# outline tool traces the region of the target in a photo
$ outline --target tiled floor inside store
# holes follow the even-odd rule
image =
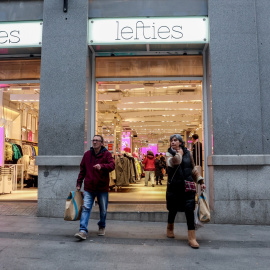
[[[37,189],[37,188],[32,187],[34,188],[25,188],[21,190],[12,191],[12,193],[8,194],[0,194],[0,201],[15,201],[19,200],[24,201],[37,201],[38,194]]]

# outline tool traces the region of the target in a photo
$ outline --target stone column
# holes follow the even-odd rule
[[[269,192],[270,186],[269,176],[270,168],[270,157],[267,142],[269,138],[269,109],[267,109],[269,97],[269,60],[269,56],[267,52],[269,37],[269,30],[268,16],[270,9],[269,1],[244,0],[234,1],[208,0],[210,28],[210,46],[212,91],[213,141],[214,155],[207,160],[213,173],[214,211],[214,222],[219,223],[256,224],[270,224],[269,210],[270,198]]]
[[[38,193],[38,216],[63,216],[64,212],[64,204],[70,190],[74,190],[76,185],[76,179],[78,175],[80,161],[84,151],[85,119],[85,105],[86,85],[88,85],[87,66],[89,61],[87,39],[88,9],[88,0],[73,0],[68,1],[68,10],[65,14],[63,11],[63,1],[48,0],[44,0],[43,21],[43,34],[42,45],[40,99],[39,130],[39,156],[36,161],[39,166]]]

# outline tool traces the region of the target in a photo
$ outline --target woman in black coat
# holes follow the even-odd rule
[[[195,192],[185,192],[185,180],[198,183],[201,185],[201,189],[206,189],[203,179],[199,174],[195,167],[193,159],[189,151],[185,146],[182,138],[180,134],[175,134],[170,137],[170,147],[166,155],[166,160],[168,168],[168,179],[166,195],[167,208],[169,212],[168,217],[167,233],[167,237],[174,238],[174,222],[177,212],[185,212],[187,222],[188,232],[188,239],[189,245],[193,248],[199,248],[199,245],[196,240],[195,231],[194,219],[195,197]]]
[[[156,154],[155,163],[155,174],[156,180],[156,184],[157,186],[159,181],[160,185],[162,185],[161,181],[162,179],[163,174],[162,173],[162,165],[160,161],[160,159],[158,155],[159,154]]]

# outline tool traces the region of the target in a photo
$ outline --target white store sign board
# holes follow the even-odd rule
[[[10,23],[2,22],[0,24],[0,48],[6,48],[27,47],[41,47],[42,45],[42,31],[43,25],[42,21],[32,21],[30,22],[8,22]]]
[[[111,18],[105,19],[101,18],[95,19],[89,19],[89,26],[88,45],[106,45],[129,44],[173,44],[184,43],[188,44],[197,43],[209,43],[209,22],[208,17],[201,16],[199,17],[188,17],[174,18],[170,17],[166,18],[164,17],[160,18],[156,17],[150,18]]]

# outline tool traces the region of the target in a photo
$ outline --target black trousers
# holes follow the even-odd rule
[[[186,210],[185,213],[187,224],[188,230],[195,230],[194,217],[194,211],[188,210]],[[172,224],[174,223],[177,212],[178,211],[169,211],[168,216],[168,223]]]

